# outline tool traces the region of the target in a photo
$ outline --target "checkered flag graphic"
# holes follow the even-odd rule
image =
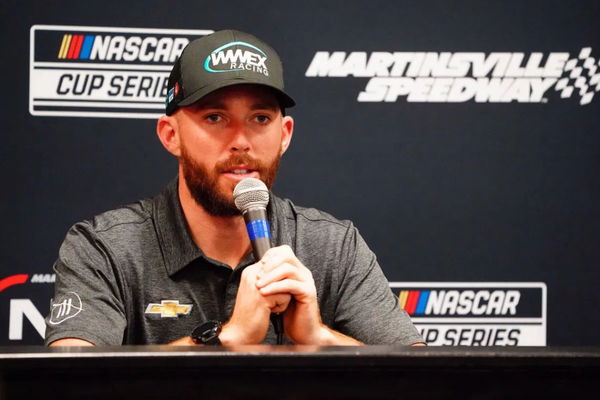
[[[590,104],[596,92],[600,91],[600,61],[591,56],[592,47],[586,47],[581,50],[577,58],[569,59],[565,65],[563,75],[556,84],[555,89],[560,92],[560,98],[569,98],[574,92],[580,96],[580,105]]]

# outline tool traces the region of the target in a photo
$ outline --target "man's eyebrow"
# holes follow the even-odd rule
[[[197,104],[198,110],[207,109],[213,109],[226,110],[227,106],[223,103],[219,101],[208,101],[208,102]],[[250,106],[250,110],[268,110],[275,111],[279,110],[279,105],[275,103],[265,102],[258,102],[260,103],[255,103]]]

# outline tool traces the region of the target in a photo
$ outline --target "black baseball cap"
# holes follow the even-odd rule
[[[206,95],[218,89],[228,86],[240,84],[257,84],[267,86],[273,90],[283,108],[295,106],[295,101],[284,91],[283,70],[281,61],[276,51],[269,45],[250,34],[234,30],[222,30],[192,41],[187,45],[173,67],[168,82],[166,100],[166,114],[170,115],[179,107],[192,105]]]

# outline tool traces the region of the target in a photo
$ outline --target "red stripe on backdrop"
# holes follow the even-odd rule
[[[77,40],[77,35],[73,35],[71,41],[68,52],[66,58],[68,59],[72,58],[72,54],[74,50],[75,44]]]
[[[411,290],[409,294],[409,296],[407,300],[407,304],[405,309],[407,313],[411,315],[414,314],[419,296],[420,292],[419,290]]]
[[[67,58],[69,59],[73,59],[74,57],[74,53],[78,43],[80,35],[73,35]]]
[[[24,284],[27,280],[29,275],[27,274],[17,274],[5,278],[1,280],[0,281],[0,292],[11,286],[20,284]]]
[[[68,52],[66,58],[68,59],[72,58],[72,56],[73,50],[75,46],[75,42],[77,41],[77,35],[73,35],[71,39],[71,41]]]
[[[79,39],[77,45],[74,55],[74,58],[77,59],[79,58],[83,42],[84,38],[84,35],[79,35]]]
[[[76,45],[73,55],[74,60],[75,59],[78,58],[79,53],[84,37],[83,35],[78,35],[78,39]]]

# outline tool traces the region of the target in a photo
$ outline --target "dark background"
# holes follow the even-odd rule
[[[1,99],[2,142],[0,146],[1,202],[0,278],[20,273],[49,273],[64,235],[72,224],[98,213],[158,192],[176,173],[176,161],[161,146],[155,135],[155,121],[130,119],[35,117],[28,113],[30,26],[37,24],[187,29],[237,29],[251,32],[277,48],[285,64],[287,90],[299,104],[289,112],[296,118],[296,131],[274,189],[279,196],[292,198],[296,204],[320,208],[342,219],[352,219],[374,251],[390,281],[545,282],[548,287],[548,345],[595,345],[600,321],[597,315],[600,254],[599,186],[600,140],[598,133],[600,94],[589,104],[581,107],[578,95],[568,99],[551,98],[547,103],[407,103],[404,96],[394,103],[357,103],[356,98],[369,78],[307,78],[304,74],[316,51],[388,51],[569,52],[573,59],[583,47],[592,47],[592,57],[600,57],[600,1],[417,1],[224,1],[85,1],[4,1],[0,4],[3,92]],[[52,285],[30,285],[29,289],[13,287],[0,294],[0,343],[7,343],[9,298],[31,298],[41,312],[46,314]],[[42,343],[26,321],[27,329],[22,343]]]

